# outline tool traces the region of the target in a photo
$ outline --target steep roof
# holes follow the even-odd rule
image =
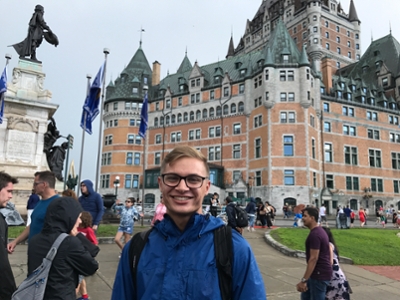
[[[226,58],[233,56],[234,56],[235,50],[234,48],[233,37],[231,36],[228,48],[228,52],[227,53]]]
[[[180,66],[177,71],[177,73],[184,73],[192,69],[192,65],[187,56],[187,53],[185,53],[185,56]]]
[[[350,3],[349,14],[348,18],[350,22],[356,21],[360,22],[360,21],[357,14],[355,6],[353,0],[351,0]]]

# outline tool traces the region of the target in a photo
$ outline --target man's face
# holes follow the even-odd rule
[[[182,217],[189,216],[196,212],[201,212],[201,207],[204,196],[208,193],[210,187],[210,183],[208,179],[206,179],[202,182],[202,186],[198,188],[188,188],[183,178],[176,187],[172,187],[165,185],[160,175],[158,181],[160,190],[163,196],[163,201],[167,209],[168,214],[174,217]],[[202,161],[194,158],[181,158],[172,164],[168,164],[162,174],[175,174],[184,177],[191,175],[195,175],[203,177],[207,177],[206,169]]]
[[[80,185],[81,189],[81,193],[83,194],[87,194],[87,186],[83,183]]]
[[[47,183],[43,181],[40,180],[39,176],[35,176],[33,186],[34,184],[33,190],[34,188],[35,193],[41,196],[42,196],[45,190],[46,186]]]
[[[307,211],[304,211],[303,215],[302,220],[304,224],[304,226],[308,227],[309,228],[315,220],[314,221],[314,217],[312,217],[309,215]]]
[[[5,208],[8,202],[12,197],[13,189],[13,185],[10,181],[4,188],[0,190],[0,208]]]

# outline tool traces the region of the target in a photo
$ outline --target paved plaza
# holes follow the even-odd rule
[[[288,300],[300,300],[300,294],[296,291],[295,286],[303,275],[305,270],[305,260],[285,256],[276,250],[267,245],[264,238],[265,233],[265,229],[257,229],[256,232],[249,233],[245,230],[244,235],[252,247],[261,271],[266,287],[268,299],[273,300],[283,299]],[[361,300],[392,300],[400,298],[400,281],[376,273],[386,274],[385,272],[372,269],[372,271],[356,266],[343,264],[342,266],[349,280],[353,290],[352,299]],[[95,274],[87,279],[89,294],[92,300],[101,300],[110,299],[115,274],[119,260],[118,256],[119,252],[116,244],[100,244],[101,251],[97,257],[100,263],[100,270]],[[17,283],[19,285],[26,276],[27,245],[18,245],[14,254],[10,256],[10,260]],[[389,268],[390,272],[400,272],[399,268]],[[284,225],[283,221],[279,221],[280,224]]]

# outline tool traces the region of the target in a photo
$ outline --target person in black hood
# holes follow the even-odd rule
[[[47,254],[57,237],[62,233],[66,233],[70,235],[60,245],[51,267],[48,278],[44,299],[59,300],[75,300],[76,296],[75,289],[78,284],[78,274],[88,276],[94,274],[98,268],[98,263],[93,257],[98,251],[94,253],[89,251],[87,240],[82,234],[78,234],[77,228],[81,222],[80,217],[82,211],[82,207],[75,199],[67,197],[62,197],[52,201],[47,210],[44,225],[41,233],[37,234],[29,241],[28,254],[28,277],[41,264],[43,259]]]

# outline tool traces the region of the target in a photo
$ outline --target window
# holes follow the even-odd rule
[[[349,50],[348,54],[348,58],[351,58],[352,56],[351,52]]]
[[[157,127],[158,125],[158,120],[157,116],[154,120],[154,126]]]
[[[331,132],[331,123],[329,122],[324,122],[324,131],[327,132]]]
[[[214,117],[214,109],[215,108],[211,107],[209,113],[209,117],[212,118]]]
[[[196,112],[196,120],[200,120],[201,118],[201,112],[202,111],[198,110]]]
[[[394,193],[398,193],[396,194],[400,193],[399,185],[400,181],[396,180],[393,181],[394,189]]]
[[[183,121],[186,122],[188,121],[188,114],[186,111],[183,116]]]
[[[389,115],[389,122],[390,124],[399,125],[399,118],[395,116]]]
[[[166,108],[169,109],[171,108],[171,101],[172,100],[168,99],[166,101]]]
[[[177,123],[182,123],[182,115],[180,112],[177,116]]]
[[[237,123],[233,125],[233,134],[240,134],[241,132],[241,123]]]
[[[327,42],[325,46],[327,50],[330,50],[330,44],[328,43]]]
[[[256,171],[255,174],[255,185],[257,186],[261,186],[262,184],[262,178],[261,171]]]
[[[291,123],[295,123],[295,112],[288,112],[288,122]]]
[[[325,21],[325,27],[329,27],[329,22],[327,21]]]
[[[132,188],[138,188],[139,186],[139,175],[135,174],[133,175]]]
[[[231,106],[231,114],[237,113],[236,112],[236,104],[233,103]],[[260,98],[261,100],[261,97]]]
[[[345,160],[345,164],[352,165],[358,165],[358,160],[357,147],[344,146]]]
[[[358,191],[359,189],[359,178],[357,177],[346,176],[346,188],[347,190],[351,190]]]
[[[196,81],[196,86],[200,86],[200,78],[197,78]]]
[[[286,71],[280,71],[280,81],[286,81]]]
[[[110,175],[108,174],[106,175],[102,175],[100,176],[101,184],[101,188],[109,188]]]
[[[269,70],[265,70],[265,80],[268,81],[269,79]]]
[[[130,144],[134,144],[134,135],[128,135],[128,138],[127,143]]]
[[[325,162],[333,162],[333,155],[332,144],[328,143],[325,143],[325,147],[324,145],[325,151]]]
[[[223,110],[223,115],[228,115],[229,113],[229,106],[228,105],[224,105]]]
[[[222,112],[221,106],[217,106],[216,111],[216,115],[217,117],[221,116]]]
[[[171,132],[171,137],[170,141],[172,142],[176,142],[176,134],[174,131],[172,134]]]
[[[330,112],[330,107],[329,103],[325,103],[324,101],[323,106],[323,111],[326,112]]]
[[[316,151],[315,140],[313,137],[312,142],[312,158],[315,159],[316,157]]]
[[[287,101],[287,94],[283,92],[281,93],[280,94],[280,101],[283,102]]]
[[[378,130],[369,129],[368,128],[367,133],[369,139],[374,139],[379,140],[380,138],[380,131]]]
[[[400,153],[393,153],[395,152],[391,153],[392,159],[392,169],[400,169]]]
[[[235,170],[233,172],[233,181],[236,181],[240,179],[241,177],[241,171]]]
[[[195,94],[191,94],[191,104],[194,104],[195,102]]]
[[[284,146],[283,144],[284,152],[284,156],[293,156],[294,154],[294,149],[293,136],[284,136],[283,138]]]
[[[340,37],[338,35],[336,38],[336,42],[339,43],[340,43]]]
[[[214,127],[210,127],[209,130],[209,135],[208,133],[209,137],[210,138],[216,137],[215,136],[215,128]]]
[[[113,109],[114,111],[118,110],[118,102],[114,102],[113,105]]]
[[[369,161],[370,167],[382,168],[381,159],[381,152],[380,150],[376,150],[370,149],[369,152]]]
[[[194,130],[189,130],[189,138],[187,139],[191,140],[194,140]]]
[[[221,127],[220,126],[216,126],[215,129],[215,135],[216,137],[220,137],[221,135]]]
[[[317,185],[317,179],[316,172],[313,172],[313,186],[316,187]]]
[[[136,145],[140,145],[142,140],[140,136],[138,134],[135,138],[135,143]]]
[[[190,113],[190,118],[189,116],[190,120],[190,121],[194,121],[194,113],[192,110]]]
[[[126,189],[130,189],[131,187],[131,180],[132,178],[130,174],[126,174],[125,177],[125,183],[124,185]]]
[[[383,192],[383,180],[381,179],[371,178],[371,191],[378,192]]]
[[[209,147],[208,152],[208,159],[209,161],[213,161],[214,159],[215,154],[214,147]]]
[[[102,156],[101,165],[111,165],[111,163],[112,153],[103,153]]]
[[[200,129],[196,129],[195,134],[195,138],[197,139],[201,139],[201,130]]]
[[[339,32],[340,32],[340,30],[339,26],[336,26],[336,31]]]
[[[159,134],[155,136],[155,142],[156,144],[160,144],[161,142],[161,135]]]
[[[239,94],[244,94],[245,89],[245,85],[244,84],[240,84],[239,87]]]
[[[260,158],[261,156],[261,139],[259,138],[258,137],[255,141],[255,158]]]
[[[294,170],[284,170],[284,185],[294,185]]]
[[[343,134],[345,135],[356,136],[356,127],[347,125],[343,125]]]
[[[224,91],[223,89],[224,93],[224,97],[228,97],[229,95],[229,87],[224,87]]]
[[[197,93],[196,96],[196,103],[199,103],[200,101],[200,93]]]
[[[215,98],[215,92],[216,91],[212,90],[210,92],[210,100],[214,100]]]
[[[238,106],[238,110],[239,114],[240,112],[244,112],[244,103],[243,102],[239,102]]]
[[[295,100],[295,94],[293,92],[289,92],[288,95],[288,101],[290,102],[294,102]]]
[[[325,32],[325,38],[329,39],[329,32]]]
[[[111,135],[109,135],[105,137],[105,145],[112,145],[113,136]]]
[[[353,117],[355,116],[354,112],[354,108],[345,106],[343,106],[342,109],[342,114],[346,116],[350,116]]]
[[[178,100],[178,106],[182,106],[182,97],[179,97]]]
[[[287,112],[281,112],[280,115],[280,122],[283,123],[287,123]]]
[[[155,165],[159,165],[161,160],[161,156],[160,152],[156,152],[154,158],[154,163]]]
[[[327,174],[326,177],[326,184],[327,188],[333,189],[334,187],[334,178],[332,174]]]
[[[140,158],[141,154],[137,152],[135,152],[134,155],[134,165],[140,165]]]
[[[240,144],[234,144],[233,147],[233,158],[236,159],[237,159],[241,158],[241,156],[240,152],[241,148]]]
[[[133,159],[133,153],[131,152],[127,152],[126,159],[126,164],[128,165],[132,165]]]
[[[288,74],[287,78],[288,80],[289,81],[294,81],[294,71],[289,71],[287,72]]]

